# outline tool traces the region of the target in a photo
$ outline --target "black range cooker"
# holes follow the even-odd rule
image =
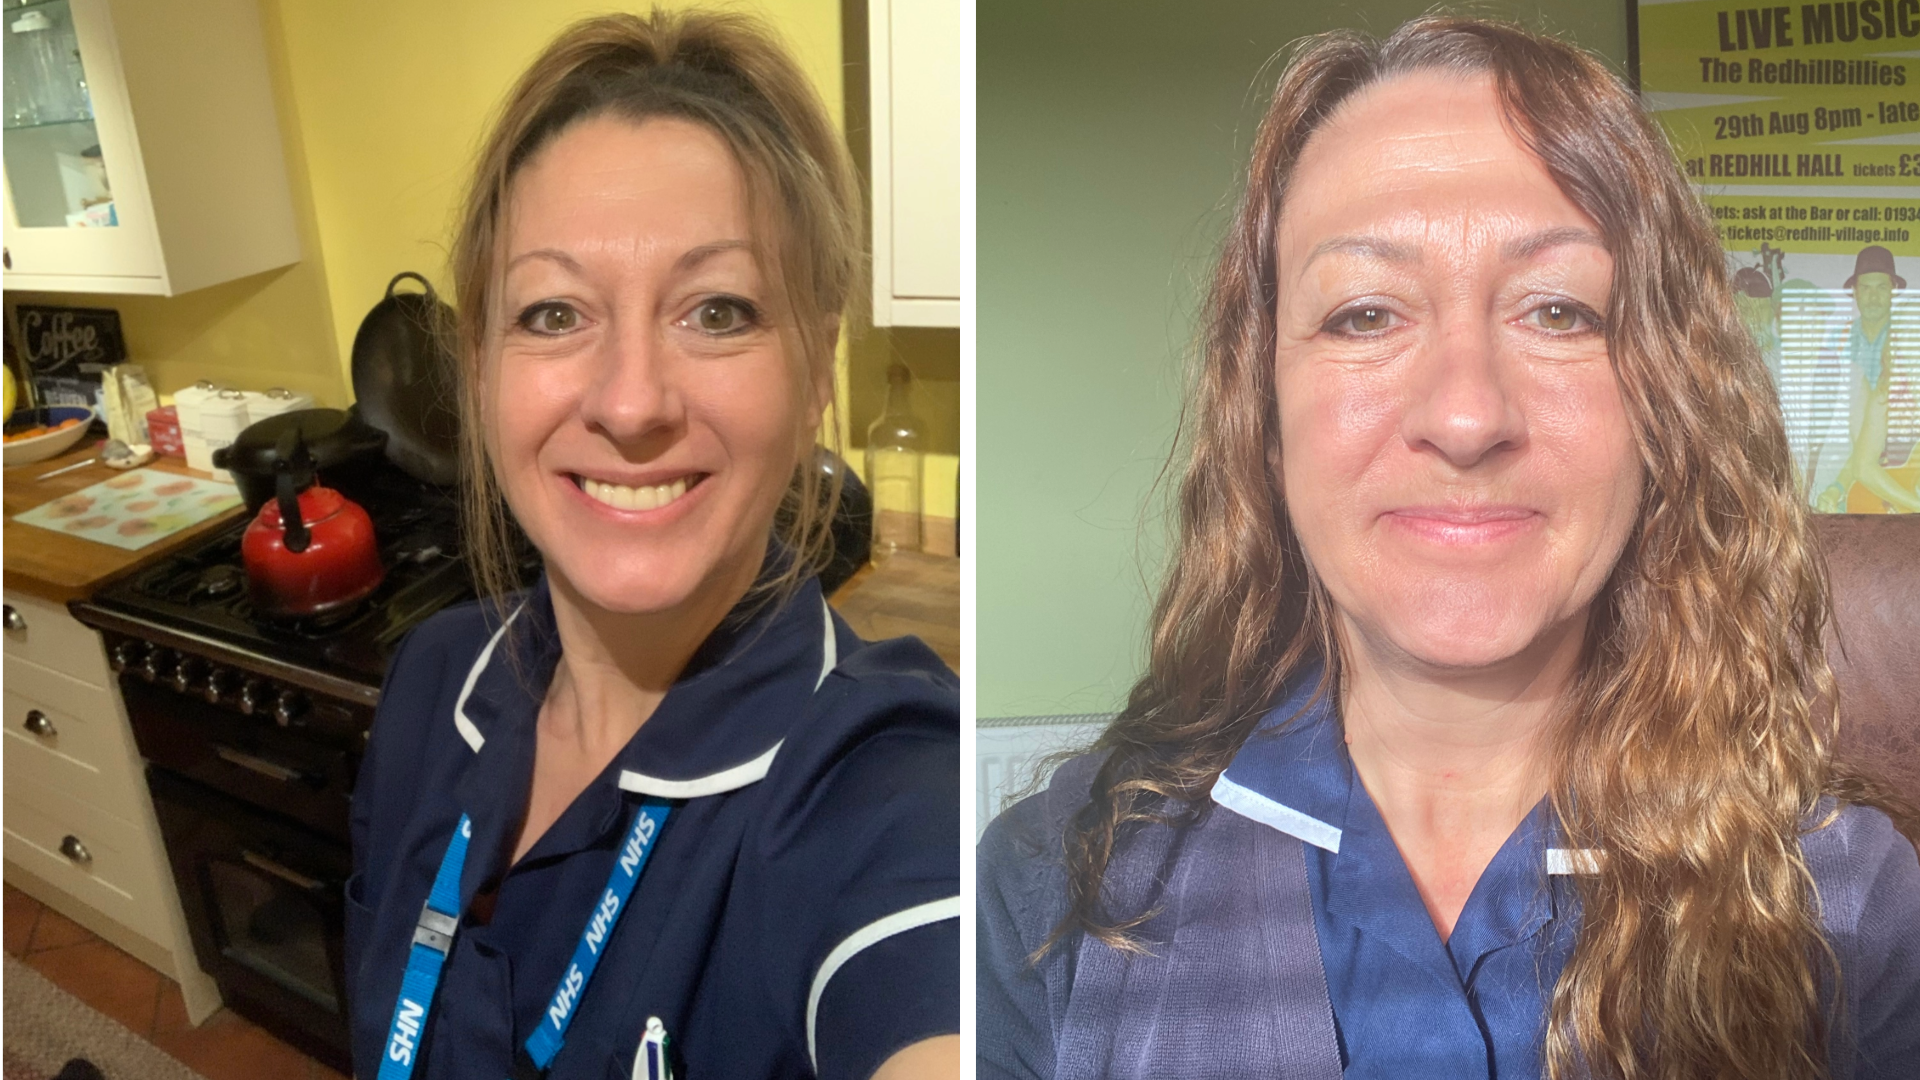
[[[388,661],[406,632],[436,611],[473,596],[453,492],[422,483],[383,462],[355,485],[354,495],[374,521],[386,575],[378,591],[354,609],[322,619],[278,622],[255,616],[240,551],[243,522],[72,605],[75,617],[103,632],[137,742],[200,965],[217,981],[229,1006],[339,1070],[349,1071],[348,1022],[343,992],[344,883],[350,871],[349,800]]]

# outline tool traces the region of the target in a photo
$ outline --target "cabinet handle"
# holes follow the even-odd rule
[[[216,744],[214,749],[218,757],[230,763],[256,773],[280,781],[285,782],[303,778],[302,774],[298,771],[228,747]]]
[[[241,852],[242,858],[247,864],[281,879],[307,891],[318,891],[323,888],[323,883],[319,880],[299,873],[276,861],[244,848]]]
[[[57,728],[42,711],[34,709],[28,711],[25,717],[24,726],[29,732],[42,737],[53,737],[57,735]]]
[[[10,270],[12,267],[10,249],[0,249],[0,262],[3,262],[5,269]]]
[[[27,629],[27,622],[21,614],[10,605],[4,605],[4,612],[3,621],[5,629],[11,631],[23,631]]]
[[[61,854],[77,864],[82,865],[90,864],[93,856],[83,843],[74,835],[66,835],[62,840],[60,847]]]

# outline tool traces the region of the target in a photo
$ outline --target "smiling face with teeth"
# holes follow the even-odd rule
[[[771,286],[762,268],[742,169],[722,138],[703,126],[670,117],[634,122],[604,115],[574,123],[531,158],[514,179],[504,226],[503,275],[491,320],[486,370],[487,436],[494,469],[513,514],[542,553],[557,589],[605,612],[631,614],[694,612],[716,621],[750,587],[766,550],[774,515],[830,390],[830,376],[810,378],[790,354]]]

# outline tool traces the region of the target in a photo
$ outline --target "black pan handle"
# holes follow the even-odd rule
[[[385,298],[390,300],[395,296],[394,290],[401,281],[411,279],[419,283],[424,290],[426,297],[437,300],[437,296],[434,289],[429,281],[419,273],[411,271],[404,271],[395,276],[390,282],[386,289]]]

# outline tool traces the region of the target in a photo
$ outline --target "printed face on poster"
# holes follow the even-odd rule
[[[1827,512],[1920,512],[1920,220],[1920,0],[1872,0],[1748,7],[1721,0],[1639,0],[1635,11],[1641,91],[1717,219],[1742,315],[1761,346],[1780,396],[1790,443],[1809,504]]]

